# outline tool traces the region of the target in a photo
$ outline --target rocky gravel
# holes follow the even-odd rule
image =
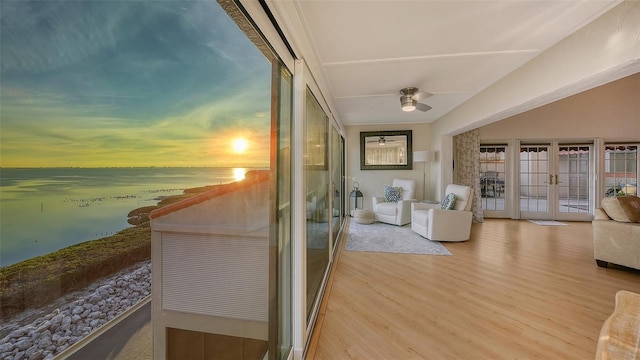
[[[0,334],[6,334],[0,341],[0,359],[9,360],[16,360],[27,359],[32,360],[51,359],[104,324],[113,319],[146,297],[151,294],[151,264],[149,260],[123,271],[113,276],[99,281],[83,290],[69,295],[54,304],[53,311],[51,306],[36,310],[31,310],[0,325]]]

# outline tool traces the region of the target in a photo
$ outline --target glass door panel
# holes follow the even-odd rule
[[[277,134],[278,141],[277,156],[277,219],[276,262],[275,287],[277,303],[270,305],[270,312],[275,312],[269,319],[278,324],[270,324],[270,329],[273,334],[277,334],[277,339],[269,339],[276,344],[269,344],[269,359],[287,359],[293,343],[292,330],[292,243],[291,239],[292,231],[291,190],[292,186],[291,159],[292,80],[291,75],[283,66],[280,70],[279,87],[279,94]]]
[[[331,144],[332,148],[332,160],[331,164],[332,172],[332,187],[331,191],[333,195],[332,208],[332,249],[336,248],[336,242],[341,227],[343,216],[341,209],[342,200],[344,195],[342,183],[343,175],[342,171],[343,167],[342,142],[342,138],[336,129],[332,128],[331,134],[332,134]]]
[[[550,191],[549,182],[550,176],[549,149],[549,145],[528,145],[520,147],[520,185],[519,189],[520,199],[520,214],[521,218],[530,219],[549,219],[551,216],[549,205]]]
[[[506,153],[506,146],[482,145],[480,148],[480,167],[481,175],[480,179],[482,206],[486,217],[493,217],[506,216],[506,174],[507,170]]]
[[[591,145],[559,145],[557,148],[557,160],[558,166],[557,175],[554,176],[554,183],[558,196],[557,213],[556,218],[570,220],[578,220],[584,215],[590,215],[593,206],[592,201],[591,159]]]
[[[307,321],[311,319],[312,312],[329,262],[329,242],[330,234],[329,221],[331,212],[329,196],[329,187],[330,183],[328,165],[328,118],[311,91],[307,89],[306,100],[306,115],[305,164],[307,201],[306,242],[307,266]]]

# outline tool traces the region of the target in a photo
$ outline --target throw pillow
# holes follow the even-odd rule
[[[401,195],[402,189],[401,187],[397,187],[385,186],[384,189],[384,195],[385,201],[390,202],[397,202],[401,200]]]
[[[634,196],[621,196],[617,198],[624,212],[630,221],[640,223],[640,197]]]
[[[441,208],[446,210],[450,210],[454,209],[456,200],[455,194],[454,193],[450,193],[446,195],[442,203]]]
[[[610,218],[616,221],[623,222],[632,222],[627,216],[620,203],[616,197],[607,197],[602,199],[601,204],[602,208]]]

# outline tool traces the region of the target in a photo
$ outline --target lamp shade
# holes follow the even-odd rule
[[[416,162],[428,162],[433,161],[434,157],[434,156],[433,152],[429,151],[417,151],[413,152],[413,161]]]

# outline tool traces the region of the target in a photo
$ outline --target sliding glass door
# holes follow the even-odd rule
[[[331,132],[331,146],[332,150],[331,159],[332,178],[331,193],[333,195],[332,202],[332,221],[331,225],[332,229],[332,252],[335,252],[338,236],[344,220],[344,201],[342,201],[344,192],[344,141],[337,129],[332,127]]]
[[[306,195],[307,203],[306,239],[307,277],[307,318],[311,317],[313,306],[319,294],[324,276],[329,263],[329,220],[332,209],[330,209],[329,188],[328,150],[327,143],[328,118],[311,91],[307,88],[306,101],[306,121],[305,162]]]
[[[274,80],[274,89],[278,94],[277,123],[274,128],[276,132],[277,144],[275,155],[277,179],[276,193],[277,209],[275,223],[276,233],[271,237],[270,260],[272,270],[270,274],[270,298],[269,311],[270,317],[268,354],[270,359],[287,359],[293,343],[292,324],[292,267],[293,263],[292,254],[292,230],[291,191],[292,185],[291,156],[292,98],[292,77],[290,72],[280,64],[274,64],[274,76],[278,75]]]

